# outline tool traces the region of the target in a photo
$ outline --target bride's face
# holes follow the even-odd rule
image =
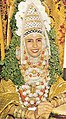
[[[38,57],[40,54],[42,50],[42,35],[38,33],[32,33],[30,34],[25,37],[25,42],[27,51],[30,56],[34,57]]]

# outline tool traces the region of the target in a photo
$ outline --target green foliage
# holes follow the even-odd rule
[[[48,34],[50,40],[54,40],[56,37],[56,33],[55,29],[51,26],[51,29]]]
[[[4,64],[2,69],[1,76],[7,80],[7,79],[11,79],[14,83],[14,84],[19,85],[24,83],[24,81],[19,68],[18,61],[16,58],[16,46],[20,44],[20,42],[19,37],[14,34],[14,35],[11,42],[10,46],[7,52],[6,53],[6,57],[4,61]]]
[[[50,73],[50,80],[49,85],[50,85],[54,82],[56,81],[56,75],[62,76],[62,67],[60,65],[58,51],[58,49],[54,40],[50,40],[50,46],[51,54],[49,62],[50,68],[49,67]]]
[[[22,1],[26,1],[24,0],[15,0],[14,7],[15,5],[15,9],[13,14],[12,19],[10,23],[10,25],[12,29],[12,33],[15,33],[13,32],[17,29],[16,24],[15,15],[18,10],[18,4]]]

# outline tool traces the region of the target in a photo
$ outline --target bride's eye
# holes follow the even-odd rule
[[[42,38],[38,38],[37,40],[38,42],[42,42]]]
[[[30,39],[27,39],[27,42],[32,42],[34,40]]]

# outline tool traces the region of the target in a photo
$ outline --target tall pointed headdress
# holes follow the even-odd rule
[[[22,46],[24,45],[23,42],[24,44],[23,38],[27,35],[34,32],[35,34],[35,32],[40,33],[43,35],[45,35],[47,41],[47,45],[49,48],[49,56],[50,54],[50,48],[49,41],[47,33],[47,30],[49,33],[50,27],[50,18],[49,18],[47,13],[45,11],[45,7],[43,6],[42,5],[40,1],[41,0],[26,0],[26,2],[20,2],[18,6],[18,11],[15,16],[16,21],[16,25],[18,29],[17,28],[16,34],[19,36],[21,36],[21,60],[22,62],[23,48]]]

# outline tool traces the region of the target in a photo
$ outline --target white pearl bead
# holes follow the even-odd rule
[[[39,85],[39,82],[36,82],[36,85]]]
[[[37,97],[37,94],[35,93],[32,95],[35,97]]]
[[[30,94],[30,90],[27,90],[26,93],[29,94]]]
[[[28,106],[28,102],[24,102],[24,105],[27,106]]]
[[[44,97],[42,97],[41,100],[44,101],[47,99]]]
[[[38,96],[36,99],[36,101],[39,101],[40,100]]]
[[[25,59],[23,62],[23,64],[26,64],[27,63]]]
[[[44,60],[42,64],[45,65],[46,63]]]
[[[47,97],[47,94],[44,94],[45,97]]]
[[[30,92],[29,97],[33,97],[33,94],[31,93]]]
[[[47,86],[49,84],[47,82],[43,85]]]
[[[42,89],[46,88],[44,87],[46,86],[42,85]]]
[[[30,104],[34,104],[34,101],[32,100],[31,99]]]
[[[27,101],[30,99],[27,97],[24,99]]]
[[[49,89],[51,87],[47,86],[46,88]]]
[[[40,102],[41,101],[37,101],[36,104],[39,104]]]
[[[26,88],[25,87],[25,85],[22,85],[22,89]]]
[[[43,95],[43,92],[38,93],[41,95]]]
[[[41,90],[36,90],[37,95],[40,91]]]
[[[26,96],[26,92],[23,92],[23,95]]]
[[[29,107],[28,110],[30,110],[35,111],[36,109],[36,107]]]
[[[50,77],[48,77],[47,79],[49,82],[50,78]]]
[[[26,84],[26,89],[27,89],[31,88],[27,85]]]
[[[46,88],[45,92],[48,93],[48,90]]]

